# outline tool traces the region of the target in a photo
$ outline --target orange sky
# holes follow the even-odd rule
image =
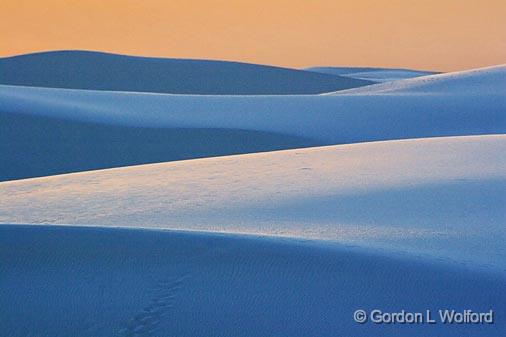
[[[0,57],[42,50],[71,49],[98,50],[137,55],[171,57],[223,59],[295,67],[318,65],[333,65],[402,67],[448,71],[506,63],[506,0],[317,0],[311,1],[283,0],[37,0],[1,0],[0,5]]]

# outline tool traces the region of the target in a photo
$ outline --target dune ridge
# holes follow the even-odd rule
[[[373,86],[364,91],[346,91],[337,95],[267,96],[204,96],[131,93],[7,86],[0,86],[0,139],[0,147],[5,159],[2,163],[0,180],[20,179],[37,176],[154,162],[322,145],[341,144],[382,140],[465,135],[496,134],[506,133],[506,99],[503,94],[505,67],[496,67],[461,73],[438,75]],[[61,144],[72,144],[73,154],[88,153],[87,163],[77,160],[70,163],[65,161],[65,156],[70,155]],[[56,139],[44,129],[57,130],[61,138]],[[126,138],[132,149],[126,151],[120,149]],[[113,152],[124,153],[119,157]]]
[[[312,67],[306,68],[304,70],[347,77],[358,79],[369,80],[375,82],[387,82],[436,74],[438,72],[406,69],[398,68],[385,68],[363,67]]]
[[[504,195],[506,163],[502,154],[506,149],[506,136],[451,137],[342,145],[190,160],[53,176],[0,183],[0,223],[38,223],[152,227],[276,235],[327,240],[412,254],[423,254],[432,259],[439,259],[506,272]]]
[[[0,58],[0,83],[12,85],[95,90],[146,92],[181,94],[212,94],[216,95],[231,94],[251,95],[256,94],[312,94],[333,91],[371,84],[371,81],[278,67],[226,61],[152,58],[121,55],[99,52],[71,50],[45,52]]]
[[[461,94],[488,95],[504,96],[506,89],[506,65],[497,65],[488,67],[442,74],[437,74],[398,81],[373,85],[366,89],[349,90],[333,93],[336,95],[342,94],[346,95],[353,94],[358,94],[362,95],[369,94],[422,94],[445,95],[453,91]]]

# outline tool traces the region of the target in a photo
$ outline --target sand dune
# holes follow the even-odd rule
[[[304,71],[231,62],[145,58],[77,51],[32,54],[0,59],[0,166],[0,181],[0,196],[0,334],[11,337],[203,336],[474,336],[503,337],[505,329],[506,224],[506,65],[446,74],[433,74],[402,69],[356,68],[314,68]],[[494,311],[494,324],[357,324],[352,318],[356,309],[419,312],[448,310]]]
[[[373,85],[364,90],[346,90],[342,93],[346,95],[351,94],[429,94],[446,95],[452,92],[457,92],[462,95],[466,94],[479,95],[496,95],[498,100],[503,97],[506,90],[506,65],[493,66],[464,71],[433,75],[393,82]],[[336,96],[342,92],[336,92]]]
[[[13,85],[81,89],[125,91],[183,94],[245,94],[303,94],[320,93],[372,84],[370,81],[292,69],[235,62],[200,60],[137,57],[85,51],[56,51],[0,58],[0,83]]]
[[[0,181],[114,167],[205,157],[210,157],[244,153],[250,153],[320,145],[321,142],[301,137],[262,131],[218,128],[174,128],[138,127],[78,121],[27,114],[13,114],[0,112],[0,151],[3,159],[0,163]]]
[[[318,72],[319,73],[335,75],[359,79],[369,80],[375,82],[387,82],[411,78],[436,74],[436,72],[412,70],[408,69],[383,68],[361,67],[310,67],[303,70]]]
[[[381,255],[355,248],[310,242],[214,234],[96,228],[13,226],[1,225],[0,230],[0,258],[3,262],[0,307],[3,335],[26,337],[31,335],[57,337],[62,336],[189,336],[283,336],[367,336],[376,335],[399,336],[501,336],[505,328],[504,276],[438,263]],[[421,311],[432,310],[434,317],[441,308],[482,311],[495,310],[495,324],[476,325],[462,324],[358,324],[353,321],[353,312],[358,309],[372,310],[376,308],[386,311]],[[23,324],[18,324],[19,317],[23,317]]]
[[[0,144],[4,158],[0,180],[4,180],[152,162],[310,146],[408,138],[506,133],[506,97],[502,94],[505,66],[461,73],[430,76],[418,79],[400,81],[395,85],[372,85],[370,90],[343,91],[347,94],[318,96],[205,96],[169,95],[54,89],[12,86],[0,86],[0,118],[6,122],[0,123]],[[80,160],[65,161],[65,156],[78,157],[80,153],[87,154],[86,163]],[[123,156],[110,155],[130,143],[131,150],[121,152]],[[43,130],[60,130],[56,138]],[[66,151],[66,144],[71,144],[73,152]],[[122,145],[125,139],[131,139]]]
[[[376,249],[426,255],[428,259],[439,259],[506,272],[504,193],[506,185],[506,162],[503,154],[506,150],[506,136],[475,136],[380,142],[293,150],[256,154],[201,159],[80,173],[0,183],[0,223],[39,223],[155,227],[279,235],[337,241]]]

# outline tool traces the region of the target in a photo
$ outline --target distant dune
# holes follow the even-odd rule
[[[0,150],[4,159],[0,163],[1,180],[6,180],[119,166],[220,155],[312,146],[394,139],[481,134],[494,134],[506,132],[505,66],[460,73],[437,75],[385,84],[345,91],[338,95],[268,96],[193,96],[54,89],[13,86],[0,86]]]
[[[371,81],[355,79],[300,70],[235,62],[200,60],[137,57],[85,51],[55,51],[0,58],[0,84],[61,88],[162,93],[181,94],[247,95],[258,94],[312,94],[340,90],[371,84]]]
[[[492,100],[489,105],[497,104],[499,103],[503,111],[506,107],[504,100],[506,89],[506,65],[499,65],[488,67],[475,69],[471,70],[440,74],[408,79],[400,81],[371,85],[366,89],[346,90],[334,93],[337,95],[344,94],[342,95],[357,94],[363,95],[370,94],[421,94],[448,95],[454,93],[458,93],[462,95],[487,96],[493,95],[497,98],[491,98]]]
[[[358,79],[369,80],[375,82],[387,82],[430,75],[437,74],[437,72],[423,71],[406,69],[390,68],[357,67],[310,67],[303,70],[346,77]]]

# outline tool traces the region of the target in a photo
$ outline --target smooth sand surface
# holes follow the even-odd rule
[[[405,259],[372,253],[355,248],[281,239],[152,230],[44,226],[0,225],[0,254],[1,264],[0,311],[2,336],[108,336],[231,336],[368,336],[377,335],[400,336],[502,336],[505,328],[504,276],[418,259]],[[495,323],[482,325],[452,324],[358,324],[353,321],[353,312],[358,309],[392,311],[434,311],[446,309],[486,311],[494,309]]]

